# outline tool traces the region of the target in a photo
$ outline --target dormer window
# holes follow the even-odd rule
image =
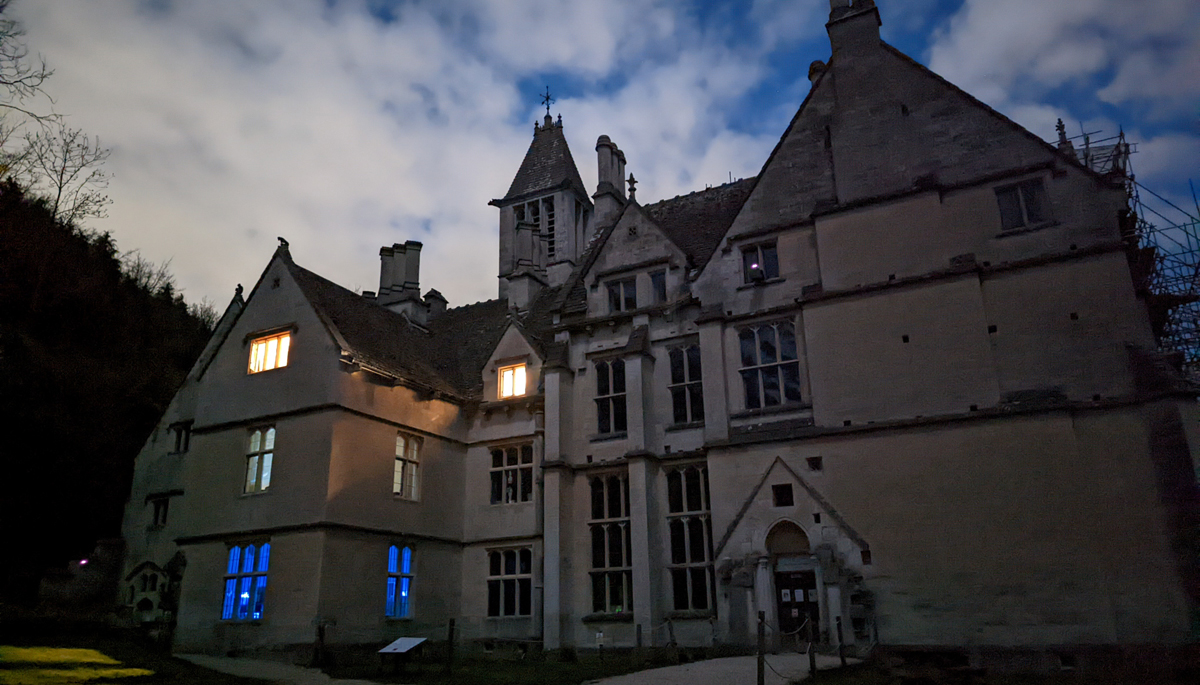
[[[251,345],[248,373],[253,374],[287,366],[290,343],[290,333],[285,333],[278,334],[259,338],[254,340]]]
[[[616,313],[636,309],[636,278],[631,278],[609,281],[606,285],[610,313]]]
[[[526,394],[526,366],[522,364],[499,368],[499,395],[500,399],[505,399],[522,396]]]
[[[745,246],[742,250],[744,282],[748,284],[762,282],[780,277],[776,245],[772,243]]]

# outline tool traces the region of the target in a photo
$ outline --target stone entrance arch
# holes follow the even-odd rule
[[[787,555],[794,556],[811,554],[811,548],[807,534],[794,522],[787,520],[782,520],[775,524],[767,534],[765,543],[768,553],[775,557]]]
[[[765,543],[772,566],[773,605],[781,646],[791,641],[805,641],[807,634],[806,620],[812,622],[815,634],[820,623],[822,597],[819,588],[819,566],[814,556],[808,536],[800,526],[790,520],[781,520],[768,531]]]

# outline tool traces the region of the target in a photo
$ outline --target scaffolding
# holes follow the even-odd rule
[[[1136,181],[1129,158],[1136,152],[1136,144],[1127,141],[1123,131],[1116,136],[1093,140],[1094,132],[1067,139],[1060,120],[1059,129],[1059,148],[1073,154],[1085,166],[1124,184],[1130,202],[1121,222],[1122,237],[1128,245],[1130,262],[1136,287],[1146,302],[1160,351],[1172,354],[1187,377],[1194,382],[1200,382],[1200,218],[1200,204],[1192,187],[1193,211],[1189,211]]]

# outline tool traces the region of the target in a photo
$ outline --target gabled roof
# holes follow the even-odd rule
[[[752,177],[659,202],[642,208],[645,212],[672,242],[684,252],[693,267],[702,268],[709,260],[745,202],[757,177]]]
[[[306,298],[338,344],[353,361],[375,370],[433,390],[464,399],[477,398],[482,385],[481,369],[508,325],[508,313],[503,301],[493,300],[448,310],[431,321],[427,331],[412,324],[403,316],[365,299],[361,296],[297,265],[285,256],[285,264]]]
[[[555,124],[547,114],[543,126],[536,126],[532,142],[504,198],[491,202],[497,205],[506,203],[553,190],[574,188],[584,200],[588,195],[573,159],[563,132],[561,120]]]

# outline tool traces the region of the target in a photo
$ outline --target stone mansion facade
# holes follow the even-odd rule
[[[402,635],[442,639],[452,617],[462,641],[537,643],[545,648],[754,642],[760,611],[773,638],[813,626],[820,641],[864,646],[1030,647],[1190,641],[1198,621],[1195,456],[1200,445],[1194,391],[1159,353],[1123,225],[1128,203],[1121,180],[1078,163],[1067,142],[1049,145],[883,42],[873,1],[832,0],[828,29],[833,57],[809,68],[810,92],[757,176],[644,206],[626,186],[626,155],[605,135],[596,142],[599,186],[585,189],[558,121],[544,118],[505,196],[491,202],[499,211],[499,299],[450,309],[437,291],[419,292],[420,242],[382,248],[379,290],[358,295],[295,263],[284,240],[247,296],[236,295],[206,349],[138,458],[124,526],[128,550],[121,598],[141,620],[172,620],[177,650],[219,652],[329,645],[381,645]]]

